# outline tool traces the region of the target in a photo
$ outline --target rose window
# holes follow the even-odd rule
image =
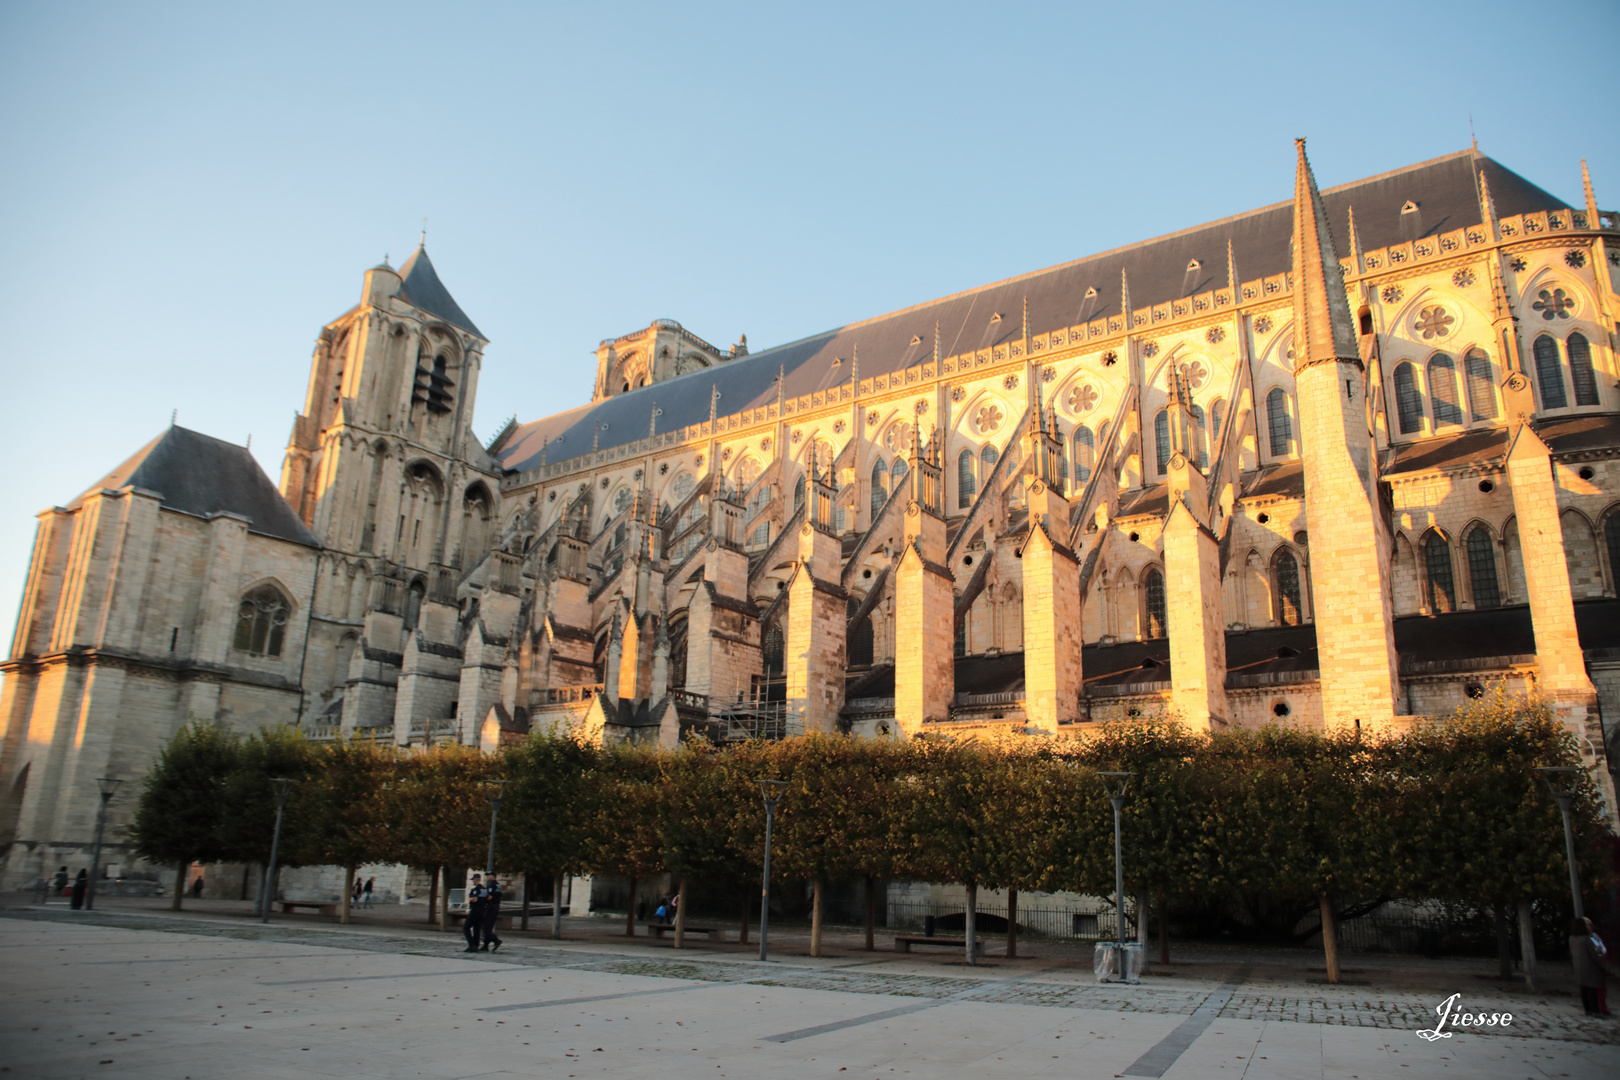
[[[1557,319],[1568,319],[1574,304],[1561,287],[1548,290],[1541,290],[1538,295],[1538,300],[1532,304],[1532,309],[1541,312],[1543,319],[1549,321]]]
[[[1201,390],[1209,378],[1209,371],[1206,365],[1200,360],[1195,360],[1181,366],[1181,373],[1187,384],[1192,390]]]
[[[975,423],[981,433],[986,434],[994,432],[1000,427],[1004,417],[1002,409],[996,405],[985,405],[980,408],[975,418]]]
[[[1447,336],[1450,332],[1450,327],[1455,323],[1455,318],[1447,313],[1443,307],[1439,305],[1422,309],[1414,328],[1419,331],[1425,340]]]
[[[1066,401],[1069,411],[1074,414],[1081,415],[1089,413],[1097,406],[1099,399],[1099,394],[1091,384],[1085,384],[1074,388],[1069,391]]]

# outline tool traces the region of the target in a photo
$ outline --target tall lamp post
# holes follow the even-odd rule
[[[94,844],[92,866],[88,882],[84,906],[86,910],[93,909],[96,886],[100,871],[100,861],[108,803],[123,780],[109,777],[96,778],[100,795]]]
[[[263,887],[263,901],[261,922],[268,923],[273,902],[273,890],[279,852],[279,840],[282,824],[284,809],[292,787],[296,780],[285,777],[270,778],[276,802],[277,808],[270,858]]]
[[[1124,946],[1123,882],[1122,865],[1121,814],[1128,787],[1135,773],[1127,772],[1099,772],[1099,776],[1103,779],[1104,790],[1112,805],[1114,820],[1115,858],[1116,946]]]
[[[787,782],[779,780],[759,780],[766,816],[762,886],[761,927],[759,960],[767,961],[769,903],[771,872],[771,837],[774,812],[787,786]]]
[[[483,780],[486,797],[490,803],[492,810],[491,824],[486,863],[486,875],[493,874],[494,868],[494,853],[498,815],[504,787],[509,781],[503,780]]]
[[[1575,784],[1582,770],[1577,767],[1542,767],[1538,770],[1542,773],[1552,795],[1562,814],[1569,878],[1575,918],[1584,918],[1584,910],[1579,882],[1571,819],[1572,804],[1575,792]]]

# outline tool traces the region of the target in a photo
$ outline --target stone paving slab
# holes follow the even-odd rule
[[[1021,962],[979,968],[864,957],[767,964],[694,950],[688,955],[516,940],[497,954],[464,954],[442,935],[134,915],[11,911],[0,919],[0,1069],[9,1077],[416,1076],[426,1077],[745,1076],[1117,1077],[1181,1030],[1218,984],[1181,975],[1136,987],[1082,984],[1071,968]],[[1530,1077],[1607,1077],[1620,1074],[1613,1022],[1587,1020],[1556,999],[1527,1011],[1532,999],[1519,995],[1510,1037],[1465,1034],[1431,1045],[1413,1033],[1432,1022],[1432,1003],[1370,994],[1363,988],[1289,985],[1274,975],[1240,984],[1161,1074],[1166,1077]],[[1232,981],[1236,964],[1209,973]]]

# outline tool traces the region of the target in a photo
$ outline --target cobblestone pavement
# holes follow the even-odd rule
[[[1150,975],[1138,986],[1096,984],[1077,956],[1042,947],[1043,956],[969,967],[954,959],[857,952],[817,959],[788,953],[765,965],[737,950],[694,948],[683,957],[655,942],[556,942],[513,934],[499,954],[470,954],[426,928],[253,921],[217,914],[15,907],[0,914],[0,945],[8,952],[0,980],[0,1071],[7,1075],[89,1075],[11,1059],[9,1047],[39,1041],[44,1019],[96,1009],[115,984],[136,997],[234,976],[232,1015],[260,1000],[279,1004],[337,995],[310,1025],[378,1031],[407,1000],[457,1017],[444,1034],[453,1044],[468,1025],[534,1025],[566,1038],[562,1012],[579,1025],[631,1021],[653,1062],[694,1025],[716,1039],[715,1018],[728,1015],[750,1033],[749,1053],[771,1043],[793,1048],[800,1066],[823,1060],[828,1045],[857,1047],[884,1066],[876,1075],[929,1072],[924,1059],[972,1031],[973,1050],[993,1043],[1009,1053],[940,1058],[941,1076],[973,1059],[989,1071],[961,1075],[1041,1075],[1072,1056],[1078,1037],[1098,1042],[1071,1075],[1160,1075],[1140,1063],[1170,1061],[1166,1075],[1319,1076],[1454,1075],[1465,1059],[1469,1075],[1550,1077],[1620,1074],[1620,1032],[1613,1021],[1585,1018],[1572,997],[1531,995],[1481,983],[1478,972],[1425,969],[1405,988],[1398,986],[1406,958],[1359,961],[1348,975],[1369,985],[1310,984],[1310,974],[1233,950]],[[1439,999],[1427,984],[1454,985],[1471,1011],[1512,1012],[1512,1027],[1463,1032],[1443,1043],[1423,1043],[1414,1032],[1433,1025]],[[701,1067],[719,1077],[739,1066],[740,1043]],[[467,995],[446,992],[469,980],[493,999],[470,1015]],[[485,1075],[457,1064],[408,1075]],[[1057,1054],[1030,1055],[1029,1039],[1050,1039]],[[136,1007],[122,1000],[105,1015]],[[1162,1049],[1190,1030],[1172,1052]]]

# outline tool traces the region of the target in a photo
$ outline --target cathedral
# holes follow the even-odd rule
[[[0,700],[0,843],[9,888],[84,851],[95,828],[98,776],[134,781],[184,722],[298,726],[310,738],[497,747],[537,730],[668,745],[829,732],[876,738],[1002,734],[1074,738],[1111,719],[1172,716],[1200,731],[1268,724],[1375,731],[1448,710],[1492,687],[1545,694],[1578,740],[1615,820],[1608,727],[1620,720],[1620,214],[1567,204],[1474,148],[1320,192],[1300,143],[1291,200],[763,349],[716,346],[667,318],[599,343],[591,402],[501,429],[486,446],[470,429],[487,342],[419,248],[403,266],[368,269],[356,304],[322,328],[277,485],[242,447],[172,426],[70,502],[42,512]],[[112,811],[113,862],[131,805]]]

